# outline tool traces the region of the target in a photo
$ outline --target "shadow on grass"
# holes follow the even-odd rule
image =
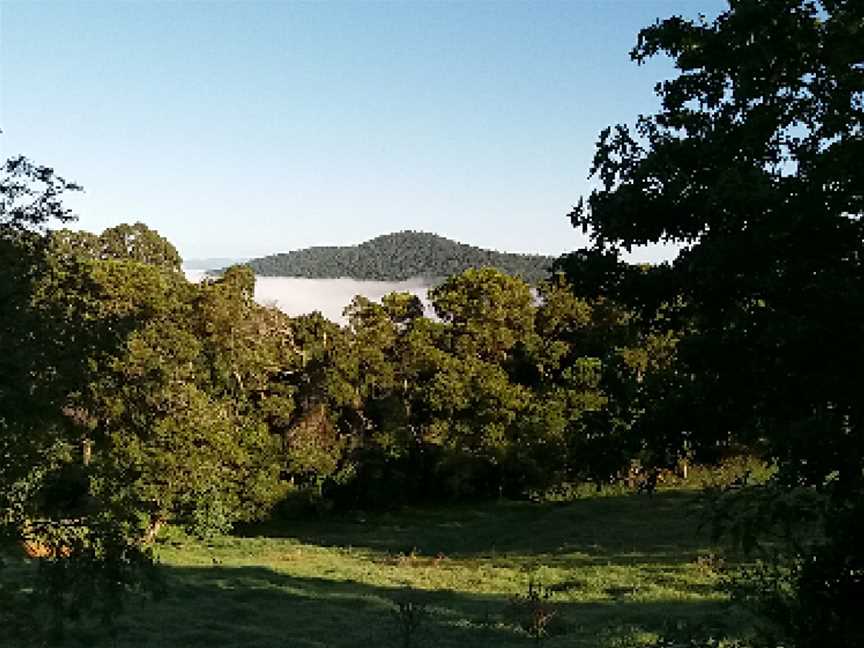
[[[698,498],[694,493],[667,490],[652,497],[631,495],[602,497],[580,500],[565,504],[540,504],[524,502],[502,502],[434,508],[405,509],[395,513],[353,513],[334,518],[275,521],[244,527],[239,533],[245,537],[275,537],[292,538],[304,543],[328,547],[347,546],[366,549],[386,555],[413,554],[428,556],[443,555],[452,559],[491,558],[530,560],[534,557],[543,557],[544,565],[559,559],[571,564],[595,565],[668,564],[691,562],[710,545],[706,536],[698,533]]]
[[[336,648],[402,646],[394,616],[394,600],[407,594],[424,607],[427,615],[409,645],[448,648],[479,646],[530,646],[532,642],[512,612],[511,600],[503,596],[470,594],[450,591],[413,591],[409,594],[397,588],[373,586],[352,581],[292,577],[263,567],[166,568],[170,594],[160,602],[142,602],[134,606],[122,623],[118,646],[149,648],[241,647],[245,648],[332,647]],[[558,602],[554,596],[549,600],[556,613],[553,633],[544,644],[548,646],[609,647],[636,632],[661,632],[670,622],[729,627],[728,604],[718,601],[642,601],[625,599],[603,603]]]

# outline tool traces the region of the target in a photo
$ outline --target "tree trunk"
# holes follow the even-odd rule
[[[82,457],[83,465],[86,467],[90,465],[92,458],[92,442],[89,437],[85,436],[82,440]]]
[[[163,519],[155,517],[151,517],[150,523],[142,538],[142,544],[148,545],[154,542],[159,532],[165,523]]]

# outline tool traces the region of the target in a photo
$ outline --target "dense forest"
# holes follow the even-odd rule
[[[554,258],[545,256],[497,252],[457,242],[431,233],[411,231],[404,231],[377,237],[355,246],[332,247],[314,247],[250,260],[246,263],[257,275],[317,278],[336,278],[347,277],[364,280],[399,281],[415,278],[440,279],[472,268],[491,267],[522,278],[533,285],[547,277]]]
[[[445,250],[432,265],[446,277],[429,294],[436,318],[427,318],[416,296],[394,292],[376,303],[359,296],[346,306],[347,326],[341,327],[316,314],[293,318],[253,301],[256,264],[235,266],[197,285],[186,281],[172,243],[142,224],[111,227],[99,235],[55,227],[75,219],[63,200],[80,187],[21,156],[5,162],[0,184],[0,516],[4,536],[41,558],[36,591],[0,581],[0,628],[30,638],[36,615],[53,633],[91,607],[110,619],[126,592],[158,581],[152,545],[168,525],[205,539],[300,505],[320,512],[485,498],[534,499],[576,485],[638,484],[651,492],[663,474],[683,473],[691,464],[713,466],[732,453],[758,459],[771,468],[769,480],[753,484],[744,473],[731,488],[710,491],[707,525],[741,550],[758,552],[735,582],[735,596],[761,620],[751,646],[864,646],[864,404],[859,390],[864,343],[864,258],[864,6],[859,2],[739,1],[712,23],[672,18],[643,29],[631,57],[640,62],[661,52],[673,57],[680,75],[659,85],[659,112],[601,132],[592,170],[598,185],[568,216],[592,236],[593,246],[559,258],[541,281],[540,258],[518,257],[519,268],[470,267],[491,258],[431,235],[402,234],[376,239],[351,251],[301,254],[289,274],[397,279],[429,269],[428,250]],[[636,268],[621,261],[623,250],[657,241],[676,241],[683,250],[673,263]]]

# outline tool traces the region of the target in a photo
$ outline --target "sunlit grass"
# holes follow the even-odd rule
[[[546,646],[634,646],[647,642],[671,625],[718,627],[733,636],[741,623],[719,586],[719,576],[706,558],[716,549],[696,533],[695,495],[668,490],[653,497],[628,496],[585,499],[565,504],[498,503],[375,514],[356,513],[333,519],[271,523],[205,545],[174,532],[160,540],[159,553],[168,583],[168,596],[157,602],[135,601],[122,621],[117,647],[201,647],[376,646],[397,645],[392,600],[409,586],[429,613],[416,638],[420,646],[531,646],[531,640],[510,610],[513,597],[526,594],[529,575],[541,583],[556,614]]]

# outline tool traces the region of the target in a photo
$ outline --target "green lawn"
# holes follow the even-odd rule
[[[550,596],[544,608],[554,611],[543,646],[637,646],[648,642],[666,627],[714,629],[734,637],[743,623],[718,587],[719,578],[708,557],[714,550],[706,538],[696,535],[695,495],[671,490],[654,496],[597,497],[564,504],[498,503],[430,509],[412,509],[390,514],[353,514],[337,519],[270,524],[205,546],[174,535],[162,540],[158,549],[168,583],[168,595],[158,602],[135,601],[122,621],[117,646],[164,648],[225,647],[262,648],[400,645],[394,600],[409,598],[425,607],[426,615],[413,638],[412,646],[532,646],[532,639],[520,625],[527,606],[513,606],[513,597],[526,594],[531,574]],[[92,645],[92,637],[81,636],[68,645]]]

